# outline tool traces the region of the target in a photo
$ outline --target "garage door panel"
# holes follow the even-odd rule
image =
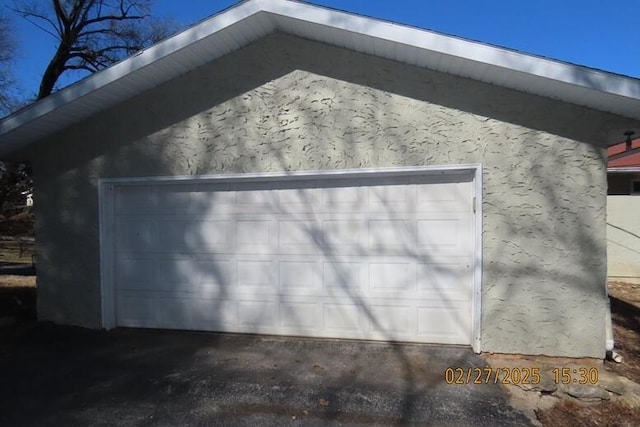
[[[119,187],[115,193],[114,199],[116,212],[127,214],[135,214],[156,213],[158,204],[157,201],[157,187],[153,185],[142,185],[138,186],[125,188]]]
[[[174,259],[170,260],[165,260],[157,264],[156,286],[158,290],[172,290],[188,292],[198,292],[199,283],[199,272],[197,260],[183,259]]]
[[[320,264],[314,261],[283,261],[279,263],[279,278],[280,290],[282,295],[320,295],[322,286],[322,274]]]
[[[405,176],[350,179],[225,183],[156,184],[118,187],[113,219],[115,260],[116,322],[122,326],[171,328],[424,342],[469,343],[473,225],[471,182],[456,182],[461,177]]]
[[[363,206],[366,206],[366,189],[362,187],[335,187],[322,189],[322,203],[321,207],[323,212],[356,212],[362,209]]]
[[[158,222],[158,244],[156,249],[161,252],[163,248],[170,249],[175,252],[192,253],[194,254],[205,253],[225,252],[233,248],[233,221],[193,220],[164,220]]]
[[[370,316],[369,316],[372,332],[387,337],[384,339],[394,340],[401,336],[412,336],[415,329],[415,308],[409,305],[403,306],[391,306],[387,304],[383,305],[372,305],[370,308]]]
[[[344,331],[351,332],[350,338],[362,333],[364,323],[365,323],[361,317],[363,317],[362,308],[359,304],[324,304],[323,306],[324,328],[329,332]]]
[[[261,300],[244,300],[238,301],[238,326],[242,328],[248,326],[254,328],[258,332],[277,330],[279,314],[279,309],[278,302],[267,299]]]
[[[340,247],[351,247],[351,249],[356,249],[362,246],[365,241],[364,236],[363,221],[359,219],[329,219],[327,220],[322,220],[322,243],[331,248]]]
[[[459,221],[453,219],[441,220],[417,220],[417,243],[421,246],[426,246],[435,248],[442,247],[454,247],[458,245],[460,238]]]
[[[117,223],[115,237],[115,244],[121,253],[139,253],[152,252],[158,247],[157,236],[157,227],[155,222],[148,219],[135,217],[118,217],[116,220]]]
[[[257,212],[270,213],[274,213],[278,211],[278,205],[276,196],[273,191],[255,190],[245,190],[236,192],[236,199],[235,212],[239,214],[253,214]]]
[[[276,263],[270,260],[241,259],[236,261],[237,271],[237,286],[241,288],[250,287],[252,288],[257,287],[265,289],[269,289],[273,287],[273,284],[277,282]],[[229,284],[234,284],[230,280]]]
[[[143,294],[137,294],[125,290],[121,290],[117,293],[116,306],[116,319],[119,326],[140,327],[152,327],[157,320],[157,309],[153,299]]]
[[[280,251],[286,253],[308,253],[315,254],[321,251],[319,244],[322,240],[322,234],[321,225],[314,221],[296,219],[294,220],[282,220],[278,221],[278,231],[277,240]]]
[[[469,321],[469,311],[462,307],[436,302],[418,308],[418,335],[425,337],[434,337],[428,338],[437,342],[445,339],[447,343],[455,343],[462,344],[470,342]]]
[[[236,219],[236,249],[237,253],[256,254],[271,253],[271,247],[273,243],[273,221],[259,218],[249,219]]]
[[[368,201],[368,211],[384,211],[391,210],[395,212],[410,212],[415,204],[415,187],[404,185],[380,185],[367,187]]]
[[[212,306],[215,307],[211,310],[212,316],[213,314],[212,328],[199,328],[203,330],[213,330],[232,331],[237,327],[239,314],[238,313],[239,309],[237,300],[226,297],[227,299],[218,298],[206,300],[204,301],[210,301]]]
[[[196,259],[193,274],[197,276],[200,284],[210,286],[226,286],[237,281],[236,261],[235,258],[230,257],[218,256],[214,259],[208,255]]]
[[[417,284],[418,292],[425,292],[437,290],[451,290],[458,291],[460,288],[459,283],[468,283],[471,279],[472,269],[469,259],[463,258],[456,262],[442,263],[444,262],[421,263],[417,265],[418,272],[417,279]]]
[[[472,187],[470,182],[465,182],[461,183],[445,183],[416,186],[416,211],[419,212],[468,212],[471,206],[472,196]]]
[[[186,210],[190,210],[194,208],[193,199],[193,194],[194,186],[186,184],[184,185],[177,184],[169,186],[156,186],[155,189],[157,193],[157,212],[161,212],[167,214],[184,212]]]
[[[349,261],[342,262],[323,262],[323,285],[327,291],[334,292],[342,289],[360,293],[362,279],[366,274],[366,264],[361,262]]]
[[[418,249],[422,253],[454,256],[462,254],[471,254],[472,246],[472,242],[469,237],[472,232],[472,216],[468,213],[450,213],[448,216],[418,215],[416,219],[416,233]]]
[[[223,215],[236,212],[236,193],[229,190],[229,186],[213,186],[204,184],[194,185],[190,198],[190,205],[186,211],[195,214],[200,214],[212,216]]]
[[[120,285],[124,283],[143,283],[153,281],[155,274],[155,260],[142,258],[127,258],[121,257],[116,260],[115,270],[116,274],[116,284]]]
[[[322,193],[321,189],[305,188],[295,188],[293,189],[285,189],[275,190],[279,212],[284,213],[312,212],[318,209],[322,202]]]
[[[416,271],[414,263],[406,261],[407,262],[375,262],[369,264],[369,289],[372,295],[382,292],[395,294],[397,295],[410,293],[410,295],[415,294],[416,288]]]
[[[368,248],[373,250],[382,255],[387,249],[392,253],[397,253],[397,249],[404,249],[411,250],[415,248],[415,229],[414,224],[410,221],[401,219],[395,220],[370,220],[367,222],[368,240]]]
[[[314,302],[291,302],[289,301],[280,303],[280,326],[288,331],[292,333],[299,333],[317,330],[319,326],[318,320],[321,316],[321,305]]]
[[[160,327],[167,328],[192,329],[201,327],[213,321],[213,313],[210,306],[204,301],[198,298],[179,297],[165,298],[160,297],[155,300],[157,308],[157,316]]]

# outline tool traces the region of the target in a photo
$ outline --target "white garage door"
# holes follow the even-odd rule
[[[363,339],[465,344],[471,344],[474,215],[472,173],[456,174],[326,178],[311,177],[241,181],[161,181],[112,184],[110,188],[112,204],[107,214],[111,229],[113,300],[116,326],[155,328],[165,328]]]

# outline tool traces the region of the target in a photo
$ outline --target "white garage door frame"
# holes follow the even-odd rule
[[[174,183],[222,183],[288,181],[312,178],[318,180],[325,180],[351,178],[375,178],[414,175],[426,176],[471,174],[473,178],[473,206],[474,212],[472,244],[473,248],[473,259],[471,315],[472,323],[472,347],[475,352],[481,352],[481,294],[482,272],[482,164],[462,164],[458,165],[364,169],[353,169],[310,171],[301,171],[281,173],[252,173],[186,176],[115,178],[101,178],[98,183],[100,240],[100,257],[102,325],[106,330],[116,327],[115,300],[114,250],[113,227],[112,221],[114,209],[114,188],[124,186],[134,186],[155,183],[169,182]]]

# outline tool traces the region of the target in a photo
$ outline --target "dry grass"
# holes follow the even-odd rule
[[[0,241],[0,262],[7,262],[30,263],[33,261],[34,249],[34,244],[29,242],[9,241]]]
[[[4,238],[13,238],[13,240],[0,240],[0,262],[8,262],[31,263],[34,252],[34,244],[28,241],[24,241],[25,238],[33,239],[34,233],[34,224],[30,212],[23,212],[20,219],[0,219],[0,235]]]
[[[35,288],[36,282],[36,276],[28,276],[6,275],[0,275],[0,288],[13,288],[18,287],[31,288]]]

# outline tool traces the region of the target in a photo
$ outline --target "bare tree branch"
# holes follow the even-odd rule
[[[63,31],[62,27],[57,23],[52,20],[48,17],[40,14],[33,11],[19,11],[15,9],[11,9],[18,13],[24,18],[38,28],[47,33],[51,35],[55,38],[59,38]],[[54,28],[54,32],[41,25],[39,23],[36,19],[42,20],[50,24]]]
[[[87,71],[91,73],[93,73],[97,71],[97,69],[93,67],[91,67],[87,65],[79,65],[77,66],[65,66],[64,69],[67,70],[82,70]]]
[[[43,74],[37,98],[41,99],[52,93],[61,75],[68,71],[94,72],[108,66],[141,49],[154,43],[168,35],[173,26],[167,21],[152,18],[149,13],[151,0],[50,0],[49,6],[43,6],[42,0],[14,0],[15,4],[14,10],[38,27],[58,39],[58,45]],[[50,31],[49,25],[55,30]]]
[[[96,18],[88,20],[82,24],[80,28],[81,28],[105,21],[114,21],[135,20],[140,20],[149,17],[145,15],[119,15],[121,16],[113,15],[106,15],[108,16],[103,16]]]
[[[9,20],[0,14],[0,116],[3,116],[17,108],[18,102],[15,94],[16,84],[11,72],[12,61],[15,53],[15,41],[12,35],[12,29]]]
[[[69,20],[64,9],[63,8],[59,0],[53,0],[53,4],[55,12],[56,17],[62,27],[65,28],[68,26]]]
[[[16,46],[11,23],[7,17],[0,15],[0,117],[17,110],[21,106],[22,100],[18,92],[16,83],[11,72],[12,61],[16,52]],[[22,196],[21,191],[30,190],[32,187],[32,182],[30,176],[30,169],[29,165],[23,163],[17,164],[4,162],[0,162],[0,210],[4,206],[6,201],[21,200]]]

